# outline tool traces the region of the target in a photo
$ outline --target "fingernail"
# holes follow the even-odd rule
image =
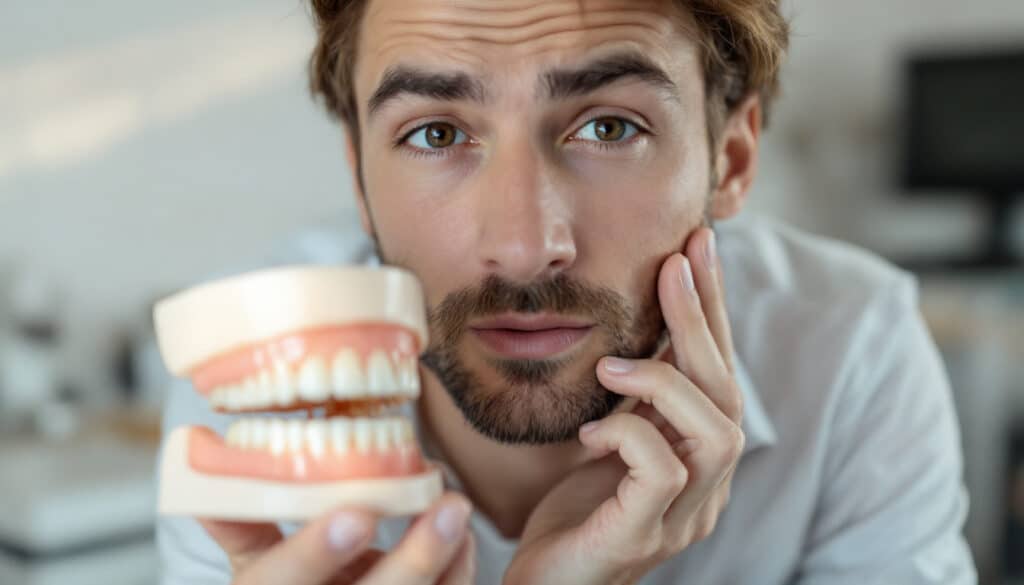
[[[439,510],[434,520],[434,525],[435,529],[442,539],[447,542],[452,543],[460,539],[465,529],[470,510],[464,502],[452,502],[447,504]]]
[[[328,529],[328,539],[330,547],[334,550],[340,551],[354,548],[368,535],[368,528],[365,521],[361,517],[348,513],[342,513],[334,518],[331,522]]]
[[[585,424],[580,427],[580,434],[587,434],[592,432],[597,429],[598,425],[598,421],[592,421]]]
[[[692,291],[695,289],[694,281],[690,265],[688,259],[684,256],[682,260],[681,273],[681,281],[685,290]]]
[[[716,268],[717,263],[716,260],[716,239],[714,231],[709,231],[709,235],[706,244],[704,252],[705,252],[705,264],[708,270],[712,273]]]
[[[631,372],[635,368],[635,364],[633,361],[616,357],[606,357],[603,363],[605,370],[614,374],[623,374]]]

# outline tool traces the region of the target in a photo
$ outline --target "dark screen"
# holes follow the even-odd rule
[[[908,182],[910,187],[961,187],[1005,191],[1024,190],[1024,48],[1019,52],[946,58],[922,58],[912,61],[909,68],[908,132],[907,137]]]

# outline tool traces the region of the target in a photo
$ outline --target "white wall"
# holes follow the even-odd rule
[[[304,224],[344,214],[351,204],[349,173],[344,162],[341,133],[307,97],[304,65],[313,40],[309,18],[300,2],[249,1],[143,3],[127,0],[92,2],[6,2],[0,6],[0,265],[8,272],[27,267],[54,277],[67,295],[70,366],[87,386],[106,387],[110,383],[93,367],[108,354],[110,321],[136,321],[145,316],[144,304],[154,296],[259,253]]]

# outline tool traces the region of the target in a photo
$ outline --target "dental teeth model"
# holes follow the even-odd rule
[[[252,521],[307,520],[342,505],[364,507],[388,515],[412,515],[427,508],[442,492],[441,474],[420,453],[410,421],[400,416],[381,416],[387,409],[419,397],[418,356],[427,343],[424,299],[419,283],[411,273],[397,268],[291,267],[250,273],[198,286],[158,302],[153,314],[163,360],[174,375],[189,378],[215,411],[241,414],[222,437],[205,426],[174,428],[163,447],[159,501],[160,514]],[[308,410],[307,419],[267,417],[256,413]],[[327,418],[313,419],[313,410],[325,412]]]

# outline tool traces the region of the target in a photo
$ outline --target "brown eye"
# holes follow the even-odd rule
[[[453,151],[452,147],[470,142],[466,133],[453,124],[441,121],[434,121],[419,126],[404,137],[400,143],[412,149],[417,155],[426,154],[444,156]]]
[[[616,118],[600,118],[594,121],[594,132],[598,139],[604,141],[616,141],[620,140],[627,130],[623,120]]]
[[[444,123],[432,123],[425,126],[425,138],[428,145],[435,148],[444,148],[453,145],[457,135],[457,131],[452,125]]]
[[[625,147],[631,144],[630,139],[644,132],[639,125],[621,117],[613,116],[606,116],[591,119],[572,136],[569,140],[592,144],[603,149],[618,147]]]

